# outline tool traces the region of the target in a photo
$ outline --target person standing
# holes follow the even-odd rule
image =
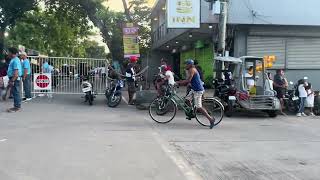
[[[306,89],[306,88],[308,85],[309,84],[305,81],[303,82],[302,83],[298,85],[299,97],[300,102],[299,109],[297,115],[298,117],[305,116],[307,115],[304,113],[305,109],[305,102],[308,95]]]
[[[136,91],[135,82],[136,80],[134,67],[138,59],[136,58],[138,57],[132,56],[134,57],[130,57],[130,61],[128,65],[127,66],[126,72],[126,76],[128,87],[129,105],[134,105],[133,98]]]
[[[180,81],[176,82],[180,85],[186,85],[190,84],[191,86],[191,91],[187,97],[187,98],[190,102],[192,99],[189,99],[193,97],[194,99],[194,103],[198,111],[200,111],[203,115],[207,117],[207,118],[210,122],[210,128],[211,130],[214,126],[215,119],[209,115],[206,109],[202,107],[202,97],[204,93],[204,87],[202,81],[201,81],[199,72],[197,70],[194,65],[194,61],[192,59],[188,59],[185,63],[186,63],[186,69],[187,69],[189,74],[189,78],[185,80]]]
[[[7,72],[8,66],[4,57],[2,58],[1,56],[0,61],[0,96],[1,98],[3,94],[2,93],[4,92],[5,88],[5,81],[4,79],[6,75],[7,77]]]
[[[11,59],[8,69],[7,74],[8,72],[9,81],[9,85],[12,89],[13,96],[14,102],[14,107],[7,110],[9,112],[16,112],[20,110],[21,109],[21,105],[20,86],[20,82],[22,74],[22,66],[20,60],[17,56],[18,56],[18,50],[15,48],[10,48],[8,49],[9,53],[9,56]]]
[[[314,102],[314,92],[313,92],[311,83],[308,83],[307,88],[306,86],[307,95],[305,105],[306,108],[310,108],[310,116],[315,116],[314,112],[313,114]]]
[[[273,89],[277,92],[277,96],[280,101],[281,105],[281,111],[283,114],[284,104],[284,100],[283,100],[285,95],[286,89],[288,85],[288,83],[284,75],[285,75],[283,70],[282,69],[278,69],[276,72],[276,73],[273,80]]]
[[[25,52],[21,52],[23,53],[20,53],[20,57],[22,61],[23,75],[22,79],[23,81],[23,89],[25,93],[25,98],[22,100],[26,101],[30,101],[32,99],[31,92],[31,67],[29,59],[27,59],[27,54]]]

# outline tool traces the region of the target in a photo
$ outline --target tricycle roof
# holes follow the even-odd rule
[[[238,63],[242,63],[242,60],[240,58],[230,57],[223,57],[219,56],[214,58],[216,59],[214,60],[219,61],[225,62]]]

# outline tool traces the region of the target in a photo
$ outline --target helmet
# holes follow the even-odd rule
[[[194,65],[194,60],[192,59],[187,59],[185,62],[185,64],[190,65]]]
[[[137,62],[138,60],[139,59],[135,56],[130,56],[130,62],[133,63]]]

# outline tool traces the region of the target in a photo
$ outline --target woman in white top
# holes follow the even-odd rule
[[[305,102],[308,95],[307,96],[307,92],[305,88],[308,85],[307,82],[304,81],[303,83],[299,84],[298,88],[299,94],[300,103],[299,110],[297,115],[298,117],[305,116],[307,115],[304,113],[305,107]]]
[[[310,108],[310,116],[315,116],[313,112],[314,102],[314,92],[313,92],[311,83],[308,83],[308,86],[306,88],[307,93],[307,97],[305,103],[305,107]]]

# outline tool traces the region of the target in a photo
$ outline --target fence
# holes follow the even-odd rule
[[[32,85],[34,83],[33,75],[39,73],[50,73],[52,81],[52,89],[49,93],[58,94],[82,94],[81,85],[82,77],[87,77],[93,85],[94,91],[98,94],[104,94],[106,89],[107,83],[108,66],[109,62],[105,59],[80,58],[60,57],[39,57],[31,56],[27,58],[30,60],[32,77]],[[43,93],[43,91],[35,90],[33,86],[33,90],[32,91],[34,94]]]

